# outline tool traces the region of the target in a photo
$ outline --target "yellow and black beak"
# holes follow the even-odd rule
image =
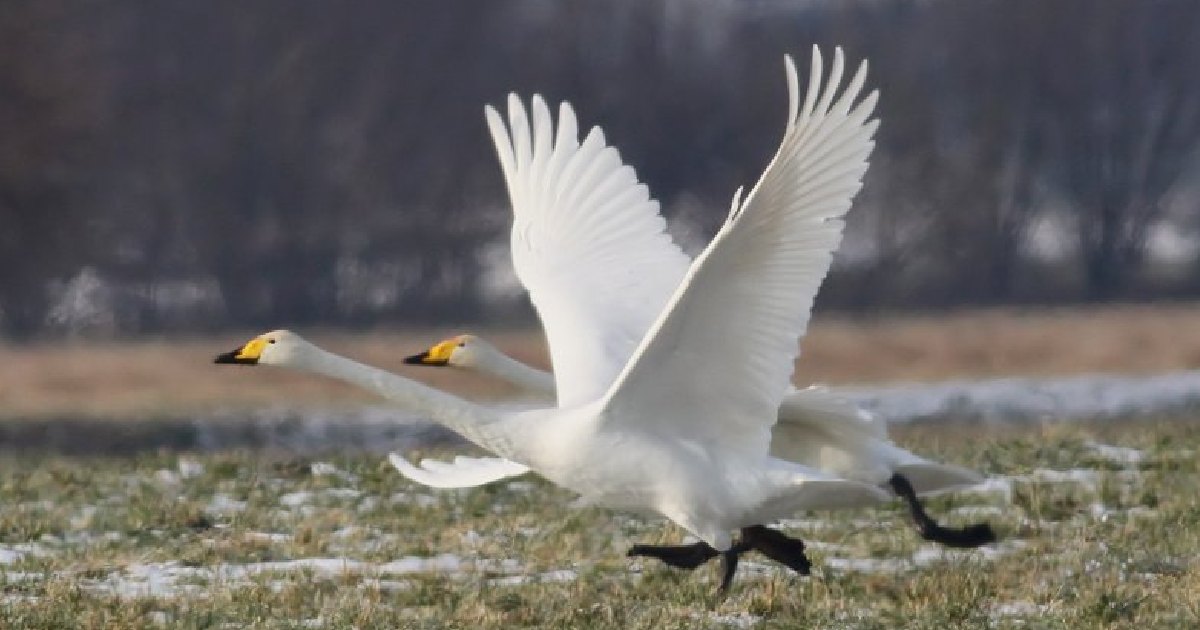
[[[267,342],[266,338],[258,337],[248,342],[242,346],[232,351],[218,355],[213,361],[217,364],[256,365]]]
[[[444,366],[448,365],[452,354],[458,345],[457,339],[450,339],[441,342],[435,345],[428,350],[405,358],[403,363],[411,365],[438,366]]]

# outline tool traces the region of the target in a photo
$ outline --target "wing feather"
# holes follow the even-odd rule
[[[840,241],[844,216],[867,168],[876,121],[865,122],[875,104],[874,94],[853,106],[866,79],[865,62],[837,100],[845,59],[838,48],[824,90],[815,88],[821,80],[821,58],[814,48],[812,76],[801,107],[793,62],[785,57],[789,98],[789,120],[780,148],[744,201],[737,194],[727,222],[693,264],[671,299],[607,394],[605,421],[637,423],[637,429],[672,435],[687,435],[753,456],[765,456],[781,399],[789,389],[798,340],[806,328],[814,298]]]
[[[603,131],[595,127],[579,142],[576,115],[567,103],[560,104],[557,129],[545,101],[535,95],[528,112],[516,95],[509,96],[507,124],[491,106],[484,112],[509,193],[514,215],[511,237],[513,264],[540,317],[548,340],[560,407],[598,400],[621,370],[685,274],[690,261],[669,236],[658,205],[616,149],[607,145]]]

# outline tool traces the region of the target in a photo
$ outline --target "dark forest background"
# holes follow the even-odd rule
[[[297,0],[6,0],[0,3],[0,337],[17,338],[310,325],[366,327],[427,323],[526,323],[531,315],[507,268],[507,200],[481,114],[484,103],[501,104],[510,90],[574,103],[584,125],[599,124],[660,200],[679,240],[695,251],[716,228],[737,185],[752,183],[779,140],[786,105],[781,56],[790,51],[806,70],[811,44],[844,46],[851,61],[869,57],[883,121],[873,162],[819,308],[853,311],[1200,297],[1200,2],[1192,0],[881,0],[791,2],[760,0],[469,1],[418,3],[370,0],[346,3]]]

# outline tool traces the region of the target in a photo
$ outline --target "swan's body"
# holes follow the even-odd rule
[[[383,370],[367,366],[323,350],[291,332],[282,330],[263,334],[236,350],[218,357],[217,362],[273,365],[320,374],[362,387],[448,427],[484,449],[532,469],[553,482],[579,493],[584,502],[600,506],[655,512],[675,522],[717,549],[729,549],[733,530],[779,519],[804,508],[868,505],[888,498],[874,486],[838,479],[815,470],[767,456],[725,451],[709,442],[656,431],[637,431],[630,417],[607,407],[603,400],[567,409],[555,408],[510,412],[478,405]]]
[[[798,570],[807,570],[802,543],[760,526],[803,508],[864,505],[889,497],[875,485],[843,480],[769,454],[773,426],[789,386],[799,339],[807,326],[812,302],[842,235],[843,217],[864,175],[877,121],[868,121],[878,95],[854,103],[865,80],[865,63],[839,95],[845,62],[839,49],[823,90],[820,54],[814,49],[810,82],[802,105],[795,68],[785,56],[789,102],[785,134],[777,152],[750,193],[736,192],[727,222],[694,262],[672,244],[656,204],[596,128],[580,144],[573,111],[561,106],[557,131],[542,99],[533,98],[532,121],[515,96],[510,97],[508,125],[489,107],[486,111],[513,204],[513,263],[541,318],[552,357],[557,407],[519,412],[499,411],[472,404],[395,375],[328,354],[285,330],[263,335],[217,361],[273,364],[316,372],[360,385],[450,428],[490,452],[536,472],[597,505],[653,512],[668,518],[701,539],[700,558],[679,559],[671,549],[648,554],[687,567],[722,553],[727,587],[739,555],[753,548]],[[735,545],[730,532],[741,529],[741,541]]]
[[[820,387],[792,388],[784,396],[771,437],[770,454],[777,458],[815,468],[838,477],[884,486],[895,473],[908,478],[918,494],[934,493],[979,483],[982,479],[977,473],[960,467],[932,462],[897,446],[888,439],[884,421]],[[408,364],[451,367],[478,372],[508,383],[539,397],[555,397],[553,376],[514,359],[478,336],[466,334],[449,338],[416,355],[406,358]],[[484,484],[528,472],[519,466],[506,466],[502,460],[490,458],[459,458],[453,464],[427,459],[414,466],[396,453],[390,459],[401,472],[415,481],[437,487],[466,487]]]

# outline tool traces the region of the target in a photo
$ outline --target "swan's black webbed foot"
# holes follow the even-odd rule
[[[935,542],[951,547],[971,548],[994,542],[998,539],[988,523],[978,523],[962,528],[947,528],[940,525],[926,513],[909,481],[901,474],[895,474],[887,481],[895,493],[907,503],[913,520],[922,538],[928,541]]]
[[[729,590],[741,555],[751,550],[755,550],[803,575],[810,575],[811,565],[804,552],[805,547],[802,541],[759,525],[741,529],[741,539],[737,541],[726,551],[722,552],[703,542],[677,546],[635,545],[629,549],[626,556],[633,557],[639,556],[655,558],[672,567],[690,570],[694,569],[720,555],[722,576],[718,591],[722,595]]]
[[[804,543],[799,539],[790,537],[778,531],[758,525],[742,529],[742,542],[750,548],[758,551],[769,558],[786,566],[802,575],[809,575],[811,571],[811,564],[806,556]]]
[[[689,545],[646,545],[638,544],[631,547],[627,553],[628,558],[639,556],[655,558],[672,567],[689,570],[695,569],[720,554],[716,549],[704,542],[699,542]]]

